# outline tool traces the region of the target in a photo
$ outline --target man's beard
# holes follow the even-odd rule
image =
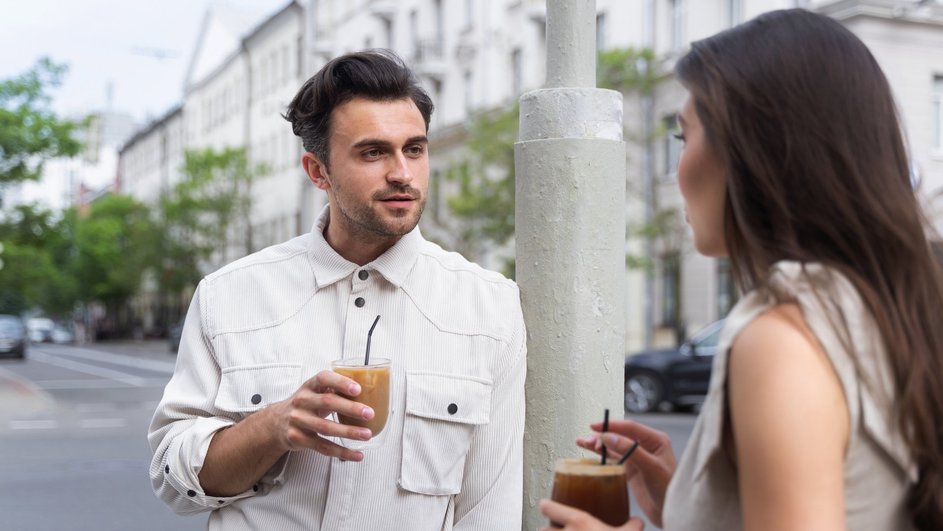
[[[398,189],[374,194],[373,199],[379,202],[383,197],[393,194],[409,194],[418,204],[418,208],[413,212],[406,212],[403,216],[394,218],[394,222],[404,221],[400,223],[389,223],[371,206],[375,203],[357,205],[352,208],[347,208],[338,201],[340,213],[345,218],[347,226],[358,233],[379,236],[385,238],[402,236],[413,230],[418,223],[424,210],[426,198],[422,196],[420,192],[414,188],[408,186]]]

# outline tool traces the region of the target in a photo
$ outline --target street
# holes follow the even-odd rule
[[[1,529],[13,531],[59,531],[64,530],[117,531],[204,530],[207,516],[181,517],[171,512],[153,495],[148,478],[149,450],[146,439],[147,425],[173,367],[174,357],[167,352],[166,342],[151,344],[92,345],[81,347],[42,344],[30,346],[26,361],[0,359],[0,499]]]
[[[199,530],[205,528],[206,516],[177,517],[152,494],[148,474],[150,454],[146,439],[147,426],[173,368],[174,358],[167,350],[166,342],[128,342],[73,346],[42,344],[30,346],[26,360],[0,360],[0,509],[2,529],[12,531],[59,531],[63,530],[118,531]],[[651,414],[632,417],[670,435],[678,456],[686,443],[696,415],[690,414]],[[633,514],[641,515],[637,507],[633,505]]]

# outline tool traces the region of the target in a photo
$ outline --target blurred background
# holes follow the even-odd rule
[[[181,321],[197,282],[204,275],[237,258],[308,231],[327,198],[310,185],[299,164],[302,147],[280,114],[302,83],[333,56],[364,48],[392,48],[412,67],[436,104],[430,135],[432,180],[422,228],[425,236],[509,276],[514,274],[514,143],[518,135],[517,98],[544,83],[546,6],[544,0],[109,0],[5,2],[0,6],[0,202],[0,354],[11,359],[0,363],[0,501],[6,529],[153,529],[202,527],[203,517],[180,521],[154,499],[146,483],[144,430],[172,368]],[[718,324],[737,298],[727,261],[697,256],[684,221],[674,175],[681,145],[671,134],[684,92],[672,75],[673,63],[693,42],[772,9],[803,7],[833,16],[863,39],[886,72],[898,102],[911,155],[912,181],[936,230],[943,222],[943,4],[927,0],[597,0],[598,85],[623,92],[627,171],[626,178],[626,352],[626,381],[626,407],[629,414],[657,411],[649,421],[671,433],[680,452],[694,417],[662,413],[696,407],[706,391]],[[66,509],[48,511],[50,496]]]

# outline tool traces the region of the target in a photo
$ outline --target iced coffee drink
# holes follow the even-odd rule
[[[585,511],[609,525],[620,526],[629,520],[629,500],[625,473],[623,465],[601,465],[598,460],[588,459],[562,459],[556,464],[552,495],[552,500]]]
[[[338,422],[348,425],[362,427],[370,429],[373,435],[370,441],[357,443],[357,441],[344,441],[348,447],[365,448],[375,446],[382,440],[377,437],[383,432],[389,416],[391,364],[389,359],[379,358],[371,358],[368,365],[363,364],[364,359],[346,359],[338,360],[332,363],[332,369],[336,372],[354,380],[361,386],[361,393],[356,396],[340,395],[370,407],[374,410],[375,416],[368,420],[358,417],[354,417],[338,414],[336,416]]]

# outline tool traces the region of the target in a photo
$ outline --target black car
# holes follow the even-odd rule
[[[724,321],[720,320],[706,326],[677,348],[663,349],[645,351],[627,356],[625,360],[625,410],[631,413],[643,413],[659,409],[691,407],[702,402],[708,390],[713,359]]]
[[[25,356],[27,340],[27,333],[22,321],[19,317],[10,315],[0,315],[0,355],[23,359]]]

